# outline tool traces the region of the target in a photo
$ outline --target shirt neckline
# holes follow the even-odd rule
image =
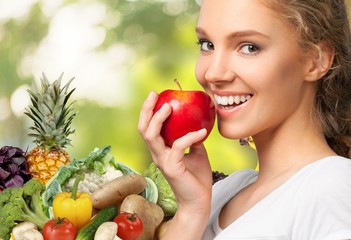
[[[341,157],[339,156],[327,156],[312,162],[304,166],[295,173],[292,175],[284,182],[279,186],[273,190],[260,200],[244,213],[224,229],[222,229],[219,225],[219,220],[220,210],[214,226],[214,229],[216,232],[218,234],[225,230],[225,229],[230,227],[230,226],[238,224],[253,211],[265,202],[280,192],[289,187],[290,183],[296,178],[298,177],[306,171],[314,166],[319,164],[331,158],[336,157]],[[240,188],[230,199],[232,198],[239,192],[244,188],[246,187],[255,181],[257,180],[258,174],[257,174],[250,179],[245,185],[244,183]]]

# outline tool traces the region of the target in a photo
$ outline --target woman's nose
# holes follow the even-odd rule
[[[206,81],[214,83],[233,81],[235,79],[235,75],[236,75],[232,65],[231,62],[230,56],[228,56],[228,53],[223,54],[219,53],[216,53],[211,56],[209,63],[208,61],[208,67],[205,73],[205,77]]]

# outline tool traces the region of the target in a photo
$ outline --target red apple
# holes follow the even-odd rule
[[[209,135],[214,125],[216,112],[215,111],[215,107],[213,102],[209,95],[202,91],[195,90],[191,91],[175,90],[165,90],[159,94],[158,100],[154,109],[154,113],[156,112],[166,103],[170,104],[172,111],[169,117],[164,122],[161,130],[161,134],[167,146],[171,147],[174,141],[190,132],[197,131],[204,128],[207,128],[207,134],[199,143],[203,142]]]

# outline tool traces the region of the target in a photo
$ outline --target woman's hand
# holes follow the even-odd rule
[[[138,129],[150,149],[151,155],[154,161],[163,173],[171,186],[177,199],[178,207],[177,215],[182,214],[181,219],[186,219],[189,212],[193,220],[189,219],[195,223],[196,215],[198,215],[199,220],[207,222],[207,218],[209,214],[210,209],[212,186],[212,172],[205,148],[202,144],[192,145],[200,140],[206,135],[206,129],[202,129],[196,132],[191,132],[176,140],[173,144],[172,149],[166,146],[163,139],[160,134],[163,123],[171,113],[172,109],[170,105],[166,104],[153,115],[153,110],[158,98],[157,93],[151,92],[142,107],[139,120]],[[186,150],[190,148],[189,152],[185,154]],[[199,233],[199,228],[195,228]],[[189,221],[187,228],[189,230]]]

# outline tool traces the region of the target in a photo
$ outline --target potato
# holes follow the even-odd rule
[[[133,194],[126,197],[123,201],[120,207],[120,212],[124,212],[135,213],[140,217],[142,221],[144,226],[142,234],[136,240],[154,240],[155,231],[159,224],[163,221],[164,217],[164,212],[160,206],[154,203],[149,201],[140,195]]]
[[[171,219],[167,220],[166,220],[162,222],[161,223],[158,227],[157,226],[155,237],[156,240],[161,240],[165,234],[167,230],[170,223],[171,223]]]
[[[92,195],[92,199],[93,207],[99,209],[109,206],[114,206],[119,207],[125,197],[131,194],[140,194],[146,187],[147,183],[145,177],[139,174],[131,174],[129,175],[121,176],[103,185],[102,187],[95,190]]]

